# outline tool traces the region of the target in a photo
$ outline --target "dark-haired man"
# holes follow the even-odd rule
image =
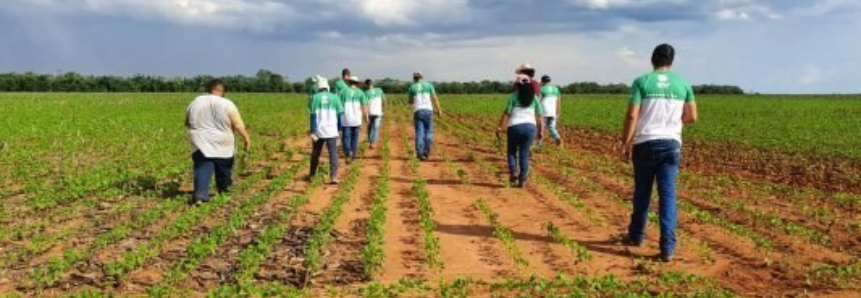
[[[644,241],[650,201],[653,184],[657,184],[659,203],[660,240],[661,260],[668,263],[672,260],[675,252],[677,217],[675,187],[681,159],[682,125],[696,122],[698,117],[694,94],[691,85],[679,75],[671,71],[676,50],[668,44],[661,44],[654,49],[651,60],[655,70],[638,78],[632,84],[628,111],[625,119],[620,148],[620,156],[623,161],[633,160],[635,183],[633,198],[633,208],[628,237],[629,245],[640,246]]]
[[[432,84],[423,80],[423,75],[419,72],[414,72],[413,77],[414,83],[409,87],[408,92],[409,103],[413,106],[415,131],[415,147],[417,158],[423,161],[428,159],[429,157],[433,141],[433,114],[435,110],[438,116],[442,117],[442,112],[439,104],[439,100]]]
[[[186,125],[191,146],[194,174],[194,191],[193,198],[197,204],[209,201],[209,190],[210,182],[214,173],[217,186],[219,193],[227,193],[232,185],[232,169],[234,164],[235,146],[234,131],[240,134],[244,141],[244,151],[249,152],[251,141],[240,114],[234,103],[224,97],[226,90],[223,80],[215,79],[208,84],[206,90],[207,94],[199,96],[188,106],[186,116]]]
[[[339,95],[350,88],[349,84],[347,82],[351,76],[351,72],[348,68],[344,68],[342,71],[341,77],[336,81],[335,86],[334,93]]]
[[[386,96],[382,89],[374,86],[373,81],[374,80],[368,79],[365,82],[366,98],[368,101],[368,113],[369,117],[368,130],[368,140],[370,149],[374,149],[378,138],[385,107],[386,107]]]

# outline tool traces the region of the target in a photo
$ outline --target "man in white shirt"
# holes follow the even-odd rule
[[[194,191],[193,198],[197,204],[209,201],[209,190],[210,182],[214,173],[219,194],[229,192],[232,182],[232,169],[234,164],[235,148],[235,140],[234,131],[243,136],[245,153],[249,152],[251,144],[250,137],[246,129],[238,109],[232,101],[223,97],[226,92],[224,82],[218,79],[214,79],[206,87],[207,94],[199,96],[188,106],[186,116],[186,125],[191,146],[192,158],[194,165]]]

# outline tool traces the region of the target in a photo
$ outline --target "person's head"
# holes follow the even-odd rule
[[[358,86],[360,83],[360,81],[358,77],[350,75],[346,80],[349,85],[349,86],[354,87]]]
[[[366,89],[370,89],[373,88],[373,80],[371,79],[366,79],[364,83],[364,85]]]
[[[515,73],[520,75],[520,74],[528,76],[530,78],[534,78],[536,72],[534,68],[529,64],[528,63],[524,63],[516,69]]]
[[[420,72],[414,72],[413,74],[413,78],[414,82],[417,82],[423,79],[423,74]]]
[[[342,71],[342,78],[346,80],[347,78],[351,76],[351,72],[348,68],[344,68]]]
[[[671,45],[667,44],[661,44],[656,47],[653,52],[651,59],[652,64],[654,68],[672,67],[674,61],[675,51]]]
[[[524,75],[518,75],[516,79],[515,86],[518,101],[521,107],[528,107],[532,105],[535,98],[535,90],[531,81],[531,79]]]
[[[226,93],[226,89],[224,81],[220,79],[212,79],[206,86],[206,92],[209,94],[219,96],[224,96]]]
[[[317,84],[317,90],[320,92],[328,92],[330,89],[330,87],[327,79],[320,77],[319,77],[316,84]]]
[[[548,75],[543,75],[541,78],[541,83],[546,85],[547,84],[551,83],[551,77]]]

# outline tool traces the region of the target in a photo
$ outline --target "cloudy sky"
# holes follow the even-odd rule
[[[529,62],[561,83],[576,81],[595,81],[603,83],[626,83],[649,69],[648,59],[653,46],[666,41],[677,47],[676,69],[695,84],[735,84],[749,91],[771,93],[861,93],[861,0],[413,0],[0,0],[0,72],[40,72],[75,71],[88,74],[153,74],[169,76],[201,74],[253,74],[262,67],[299,79],[315,74],[335,76],[345,65],[362,77],[407,79],[412,71],[421,70],[432,80],[512,79],[514,69],[520,62]]]

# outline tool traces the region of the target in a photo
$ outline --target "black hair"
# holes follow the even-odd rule
[[[224,88],[226,93],[226,87],[224,81],[221,79],[216,78],[211,80],[207,83],[205,91],[210,94],[214,91],[216,87],[220,86]]]
[[[657,46],[654,50],[651,59],[651,61],[654,67],[663,67],[672,65],[674,60],[675,53],[675,49],[670,45],[665,43]]]
[[[550,83],[551,81],[551,77],[548,75],[543,75],[541,79],[541,82],[544,83]]]
[[[416,82],[422,79],[423,77],[424,76],[420,73],[414,73],[413,76],[413,80]]]
[[[351,75],[351,71],[347,68],[344,68],[342,71],[342,76],[344,76]]]
[[[534,78],[536,71],[533,69],[524,69],[520,72],[525,75],[526,75],[531,78]]]
[[[534,87],[532,83],[527,81],[523,81],[516,84],[518,102],[519,102],[521,107],[530,107],[533,103],[535,99],[535,92]]]
[[[366,79],[364,83],[367,86],[369,86],[373,84],[373,80],[371,79]]]

